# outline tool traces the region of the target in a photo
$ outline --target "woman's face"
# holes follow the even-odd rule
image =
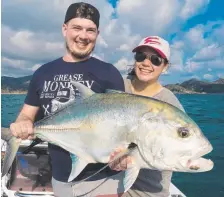
[[[143,82],[156,82],[158,79],[161,73],[167,69],[168,64],[165,63],[164,59],[162,59],[162,63],[159,65],[154,65],[151,61],[150,59],[151,55],[156,55],[160,57],[158,53],[153,49],[149,47],[142,47],[136,52],[139,53],[143,53],[147,55],[147,58],[142,61],[140,61],[136,60],[135,65],[135,72],[138,79]]]

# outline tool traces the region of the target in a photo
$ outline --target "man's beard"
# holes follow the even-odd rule
[[[92,52],[94,50],[95,46],[93,47],[91,51],[88,51],[84,53],[80,53],[76,52],[70,50],[68,45],[67,42],[65,43],[67,51],[73,56],[71,57],[74,57],[76,59],[84,59],[89,56]]]

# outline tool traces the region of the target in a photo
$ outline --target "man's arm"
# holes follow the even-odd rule
[[[10,125],[10,129],[13,135],[18,138],[25,139],[32,139],[33,137],[33,124],[36,116],[39,109],[40,108],[36,106],[32,106],[30,105],[24,104],[24,105],[15,122]]]

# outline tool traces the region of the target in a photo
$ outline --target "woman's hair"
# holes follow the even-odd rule
[[[135,69],[133,67],[128,73],[127,75],[130,76],[136,76]]]

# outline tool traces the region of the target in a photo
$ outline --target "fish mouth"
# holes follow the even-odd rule
[[[203,151],[201,151],[193,157],[187,160],[186,165],[186,166],[190,172],[202,172],[209,171],[213,168],[214,164],[210,159],[206,159],[201,156],[203,156],[211,152],[213,148],[212,147],[211,145],[210,145],[200,149]]]
[[[198,172],[203,172],[212,170],[212,169],[214,165],[214,164],[210,159],[206,159],[201,157],[201,158],[196,159],[192,160],[190,160],[192,159],[188,160],[187,164],[189,168],[190,171],[195,172],[193,171]]]

